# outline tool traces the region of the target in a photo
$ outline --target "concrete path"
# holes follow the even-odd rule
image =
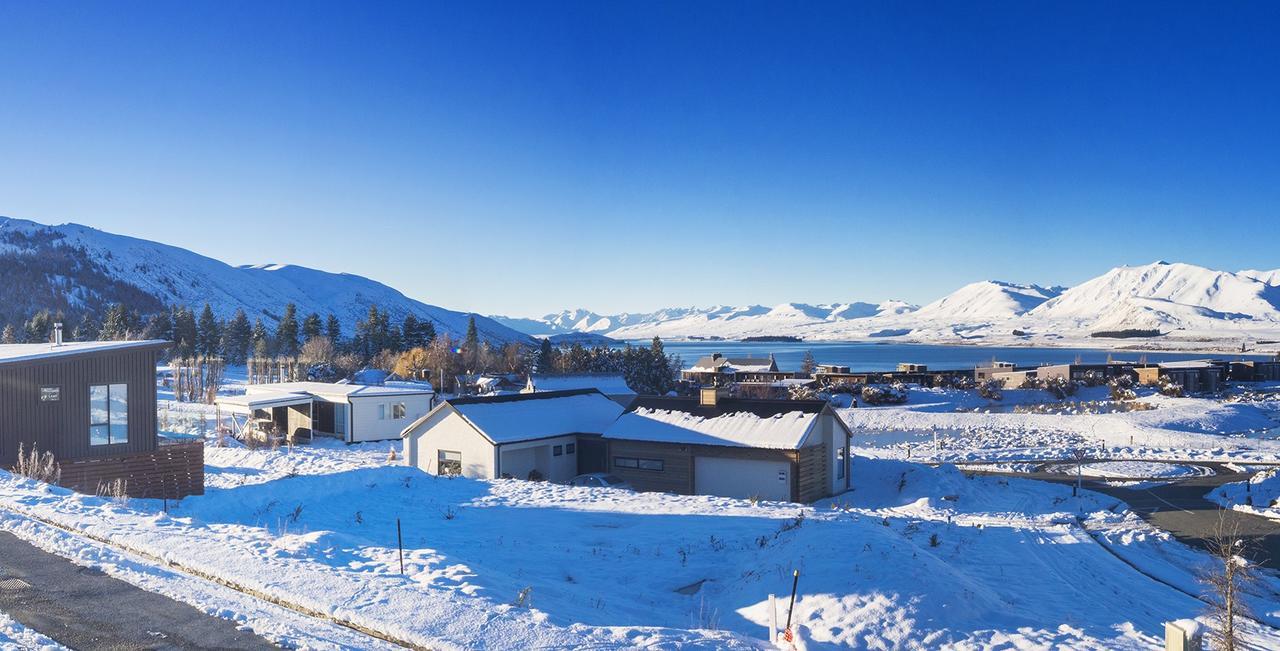
[[[1217,474],[1173,480],[1149,480],[1170,482],[1162,485],[1145,488],[1128,488],[1109,485],[1103,479],[1084,477],[1083,488],[1112,496],[1125,502],[1138,515],[1153,525],[1168,532],[1186,544],[1204,549],[1223,526],[1227,530],[1235,529],[1248,546],[1247,557],[1262,566],[1280,570],[1280,522],[1259,516],[1223,508],[1204,497],[1214,489],[1225,484],[1245,481],[1252,475],[1231,470],[1222,462],[1169,462],[1210,468]],[[1036,472],[1024,473],[979,471],[984,474],[1026,478],[1069,484],[1076,482],[1073,475],[1043,472],[1043,463]]]
[[[149,650],[187,649],[271,649],[276,647],[250,632],[239,630],[234,622],[207,615],[191,606],[145,590],[91,568],[79,566],[61,557],[43,551],[7,532],[0,532],[0,612],[72,649]]]

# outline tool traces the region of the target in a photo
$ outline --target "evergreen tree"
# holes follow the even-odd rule
[[[222,344],[223,352],[229,363],[244,363],[248,355],[252,343],[253,331],[251,326],[243,309],[237,309],[233,317],[226,325],[223,330]]]
[[[172,341],[174,335],[172,318],[169,310],[161,310],[150,317],[143,332],[144,339],[150,339]]]
[[[423,347],[430,345],[435,339],[437,335],[435,327],[433,322],[429,320],[420,321],[419,330],[419,338]]]
[[[308,315],[302,322],[302,334],[304,343],[320,335],[322,331],[322,324],[320,314],[313,312]]]
[[[184,359],[194,357],[198,347],[198,327],[194,313],[184,306],[176,309],[173,316],[174,332],[174,353],[180,358]]]
[[[105,315],[98,339],[110,341],[124,340],[129,338],[134,325],[131,321],[131,316],[127,308],[123,304],[117,303],[110,306]]]
[[[554,349],[548,337],[541,340],[540,347],[536,362],[537,370],[540,373],[550,373],[554,371]]]
[[[327,316],[325,328],[325,334],[336,347],[339,343],[341,338],[341,325],[339,319],[331,313]]]
[[[474,372],[478,367],[480,359],[480,352],[479,337],[474,315],[470,315],[463,346],[464,362],[467,366],[468,371]]]
[[[219,354],[221,347],[221,332],[222,328],[212,310],[210,304],[206,303],[199,318],[197,325],[197,352],[202,355],[211,357]]]
[[[813,355],[811,350],[806,350],[800,368],[800,373],[805,377],[811,377],[817,368],[817,362]]]
[[[12,324],[6,324],[2,332],[0,332],[0,343],[5,344],[10,344],[19,343],[17,331]]]
[[[265,325],[261,317],[257,317],[251,333],[252,343],[255,357],[266,358],[271,356],[271,348],[269,335]]]
[[[285,312],[278,325],[276,333],[276,348],[279,355],[292,358],[297,356],[299,349],[299,327],[296,315],[296,304],[290,303],[285,306]]]
[[[70,339],[74,341],[90,341],[96,339],[101,329],[101,325],[94,320],[91,314],[85,314],[70,333]]]

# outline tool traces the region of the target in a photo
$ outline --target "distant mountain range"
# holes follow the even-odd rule
[[[535,319],[494,319],[534,336],[587,331],[616,339],[673,338],[739,338],[782,334],[812,340],[891,340],[948,343],[1057,343],[1090,340],[1095,335],[1138,330],[1159,331],[1162,336],[1188,341],[1280,339],[1280,270],[1224,272],[1189,264],[1158,262],[1147,265],[1116,268],[1073,288],[1039,286],[989,280],[971,283],[921,308],[901,301],[818,304],[786,303],[771,307],[756,305],[735,307],[673,308],[642,314],[603,315],[585,310],[569,310]]]
[[[60,310],[69,315],[92,313],[100,316],[109,304],[120,302],[146,313],[174,304],[186,305],[198,311],[207,301],[219,317],[229,317],[240,307],[253,319],[260,316],[273,327],[288,302],[296,303],[299,313],[336,314],[346,334],[351,334],[357,321],[365,317],[371,304],[388,312],[395,323],[410,313],[433,322],[437,332],[464,337],[470,315],[417,301],[388,286],[358,275],[326,272],[299,266],[269,264],[237,267],[175,246],[109,233],[76,224],[48,225],[0,216],[0,323],[17,323],[39,309]],[[498,342],[531,340],[523,333],[477,314],[477,330],[483,339]]]

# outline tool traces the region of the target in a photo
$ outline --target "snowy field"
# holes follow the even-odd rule
[[[1250,401],[1235,401],[1210,398],[1170,398],[1143,390],[1137,401],[1149,408],[1112,411],[1066,410],[1061,413],[1036,413],[1036,406],[1062,404],[1041,390],[1005,390],[1003,401],[987,401],[972,391],[912,387],[907,405],[845,409],[839,412],[855,432],[855,444],[861,454],[875,457],[963,463],[967,462],[1069,459],[1073,449],[1085,449],[1092,457],[1201,461],[1280,462],[1280,401],[1275,397]],[[1082,388],[1073,401],[1106,402],[1106,387]],[[1026,409],[1025,413],[1014,412],[1015,407]]]
[[[768,594],[780,595],[779,620],[784,620],[793,569],[801,572],[794,617],[802,648],[1146,649],[1160,646],[1164,621],[1204,614],[1197,577],[1211,559],[1152,528],[1112,498],[1089,492],[1072,499],[1069,486],[1019,479],[965,475],[953,466],[931,467],[913,461],[996,461],[988,469],[1029,470],[1040,465],[1019,460],[1065,459],[1075,445],[1129,460],[1097,462],[1096,471],[1122,477],[1201,471],[1190,465],[1143,463],[1140,459],[1220,459],[1243,463],[1280,459],[1280,445],[1263,434],[1275,427],[1276,403],[1142,397],[1153,409],[1110,413],[1049,414],[986,410],[973,392],[913,390],[907,406],[842,410],[857,434],[852,492],[811,505],[577,488],[542,483],[437,478],[401,465],[398,446],[382,443],[348,446],[326,439],[291,450],[206,447],[206,494],[167,506],[155,500],[116,501],[71,493],[0,473],[0,527],[68,558],[239,623],[282,645],[299,648],[391,648],[327,619],[372,630],[392,640],[435,648],[767,648]],[[165,429],[191,434],[212,431],[209,407],[165,403],[160,413]],[[1259,621],[1280,626],[1280,580],[1268,574],[1248,598]],[[0,648],[38,646],[31,633],[0,617]],[[1256,648],[1280,648],[1280,631],[1249,622],[1245,631]],[[319,620],[191,575],[212,578],[320,616]],[[1010,391],[1008,405],[1049,401],[1045,393]],[[1274,473],[1251,488],[1254,496],[1277,489]],[[397,519],[404,544],[402,572],[397,544]]]
[[[967,478],[958,471],[882,459],[856,459],[853,492],[811,506],[568,487],[515,480],[484,481],[436,478],[388,461],[386,444],[352,446],[329,443],[286,450],[208,449],[209,491],[165,512],[156,500],[133,500],[123,504],[55,489],[0,473],[0,504],[21,514],[4,518],[3,527],[29,539],[48,536],[29,516],[73,528],[139,553],[126,562],[67,546],[62,552],[158,591],[185,578],[140,568],[149,555],[414,643],[439,648],[530,648],[548,646],[623,648],[761,648],[764,644],[768,594],[787,594],[793,568],[802,571],[795,617],[807,648],[1150,648],[1158,643],[1163,620],[1197,615],[1203,605],[1184,593],[1144,577],[1112,552],[1194,589],[1194,570],[1208,559],[1155,532],[1139,519],[1114,510],[1115,500],[1091,493],[1076,501],[1067,487],[1026,480]],[[342,639],[288,630],[308,624],[239,611],[254,606],[229,600],[220,612],[275,640],[303,647],[342,647]],[[1263,647],[1280,645],[1277,634],[1253,627],[1250,634]],[[403,526],[405,572],[399,572],[395,519]],[[1085,530],[1096,526],[1106,531],[1104,548]],[[1258,599],[1265,617],[1277,617],[1275,604]]]

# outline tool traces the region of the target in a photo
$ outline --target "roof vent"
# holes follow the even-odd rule
[[[63,334],[62,329],[64,325],[60,322],[55,322],[53,326],[53,343],[54,347],[63,345]]]

